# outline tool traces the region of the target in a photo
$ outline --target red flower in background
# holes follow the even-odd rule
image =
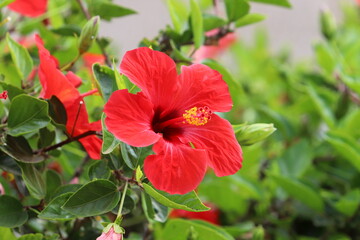
[[[1,93],[0,94],[0,99],[7,99],[8,95],[8,93],[6,90]]]
[[[47,4],[48,0],[16,0],[7,6],[14,11],[25,16],[32,17],[36,17],[45,13],[47,8]]]
[[[217,57],[221,54],[232,45],[236,42],[236,35],[233,33],[227,33],[226,35],[221,38],[220,39],[216,45],[202,46],[195,52],[194,57],[194,62],[199,63],[204,59],[208,58],[212,59]],[[218,34],[219,30],[217,28],[206,33],[207,36],[212,36]]]
[[[120,71],[143,91],[133,95],[126,90],[119,90],[113,93],[104,109],[106,116],[105,122],[109,130],[119,139],[132,146],[142,147],[154,144],[153,149],[156,155],[151,155],[146,158],[144,164],[144,170],[148,178],[156,188],[172,194],[184,194],[196,188],[200,183],[204,176],[207,166],[213,168],[217,176],[224,176],[236,173],[241,168],[242,156],[242,151],[236,139],[231,124],[212,112],[226,112],[232,108],[232,101],[226,84],[219,73],[206,66],[198,64],[182,67],[182,73],[177,75],[176,66],[173,60],[163,53],[144,47],[127,52],[124,57],[120,66]]]
[[[211,204],[205,204],[210,207],[212,208],[208,211],[200,212],[192,212],[180,209],[173,209],[170,214],[169,217],[172,218],[178,218],[195,219],[202,220],[216,225],[220,225],[219,217],[220,213],[219,209]]]
[[[100,54],[92,53],[85,53],[84,55],[83,53],[83,58],[85,67],[90,71],[88,72],[92,72],[92,66],[94,63],[98,63],[102,65],[103,64],[105,63],[105,59],[104,55]]]
[[[68,134],[72,137],[82,134],[89,131],[101,131],[101,122],[99,121],[89,123],[88,115],[86,109],[83,98],[84,97],[96,92],[98,90],[94,90],[84,94],[80,94],[76,87],[81,84],[81,79],[73,73],[69,71],[65,76],[58,68],[58,63],[56,59],[50,55],[49,51],[44,46],[40,37],[36,35],[36,41],[39,52],[40,61],[39,70],[39,74],[40,82],[43,88],[40,94],[40,97],[47,99],[54,95],[62,102],[66,110],[67,116],[67,122],[66,127]],[[90,135],[79,140],[92,159],[100,159],[100,155],[102,140],[96,136]]]

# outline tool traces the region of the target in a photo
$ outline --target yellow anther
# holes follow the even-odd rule
[[[183,114],[183,118],[186,120],[182,123],[187,123],[189,124],[198,126],[205,125],[211,118],[212,111],[208,108],[210,107],[204,106],[206,107],[199,107],[201,108],[194,107],[188,110],[185,110],[185,113]]]

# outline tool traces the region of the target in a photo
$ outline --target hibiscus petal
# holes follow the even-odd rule
[[[127,52],[124,56],[120,66],[120,71],[130,79],[133,83],[139,87],[155,106],[160,106],[169,101],[171,98],[172,93],[176,87],[177,74],[175,62],[164,53],[152,50],[146,47],[143,47]]]
[[[102,140],[96,136],[95,135],[91,135],[84,138],[82,138],[79,140],[82,145],[91,158],[96,160],[101,159],[100,151],[101,151],[102,144]]]
[[[204,65],[195,64],[190,66],[183,66],[182,71],[178,78],[178,83],[181,87],[173,97],[173,105],[175,105],[182,110],[191,108],[195,106],[198,107],[208,106],[213,112],[226,112],[231,110],[233,104],[231,98],[227,84],[222,78],[221,74]]]
[[[26,16],[31,17],[36,17],[44,13],[45,13],[47,6],[47,0],[30,0],[32,1],[26,0],[16,0],[7,6],[14,11]]]
[[[106,115],[105,123],[109,131],[122,141],[130,145],[137,147],[142,147],[151,145],[158,141],[161,136],[152,130],[152,121],[154,114],[152,103],[141,93],[136,94],[132,94],[125,90],[118,90],[113,93],[104,107],[104,111]]]
[[[193,149],[189,146],[179,143],[176,144],[162,139],[157,143],[155,144],[153,149],[157,155],[151,155],[146,158],[144,162],[144,171],[147,177],[157,190],[158,189],[173,194],[185,194],[195,189],[201,182],[206,172],[207,154],[205,150],[199,149]]]
[[[211,120],[207,124],[200,126],[187,125],[184,129],[182,141],[184,142],[189,141],[193,143],[196,149],[206,149],[209,155],[209,160],[208,165],[215,170],[214,171],[217,176],[225,176],[234,174],[242,167],[242,151],[240,146],[236,139],[232,126],[227,120],[221,118],[215,114],[213,114]]]
[[[50,55],[49,51],[45,48],[41,39],[37,34],[35,38],[37,46],[39,50],[40,63],[39,68],[39,77],[41,84],[43,87],[41,94],[40,92],[40,97],[48,99],[53,95],[57,96],[64,104],[68,101],[74,101],[74,99],[78,98],[80,94],[76,88],[72,84],[62,73],[58,68],[57,70],[57,64],[53,57]]]
[[[69,71],[66,75],[66,77],[69,81],[75,88],[79,87],[82,83],[82,82],[81,78],[74,74],[73,72]]]

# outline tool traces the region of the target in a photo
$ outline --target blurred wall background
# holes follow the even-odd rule
[[[328,9],[336,15],[337,19],[341,19],[341,4],[354,2],[356,0],[290,0],[293,6],[291,9],[275,6],[255,3],[251,3],[252,7],[251,12],[264,14],[268,18],[260,23],[241,28],[236,31],[237,35],[246,41],[251,41],[255,28],[266,28],[273,49],[278,49],[284,46],[291,46],[292,53],[295,58],[306,58],[312,55],[312,43],[320,38],[319,21],[319,12],[323,9]],[[102,22],[100,36],[107,36],[112,38],[118,50],[119,58],[123,55],[125,51],[135,48],[143,37],[152,38],[156,36],[159,30],[164,28],[167,24],[171,24],[170,16],[168,14],[165,2],[161,0],[114,0],[121,5],[136,10],[138,14],[117,19],[111,22]]]

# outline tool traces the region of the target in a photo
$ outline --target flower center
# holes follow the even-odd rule
[[[194,107],[188,110],[185,110],[185,112],[183,115],[184,120],[186,120],[182,122],[197,126],[205,125],[211,118],[212,112],[207,106],[203,106],[205,107]]]

